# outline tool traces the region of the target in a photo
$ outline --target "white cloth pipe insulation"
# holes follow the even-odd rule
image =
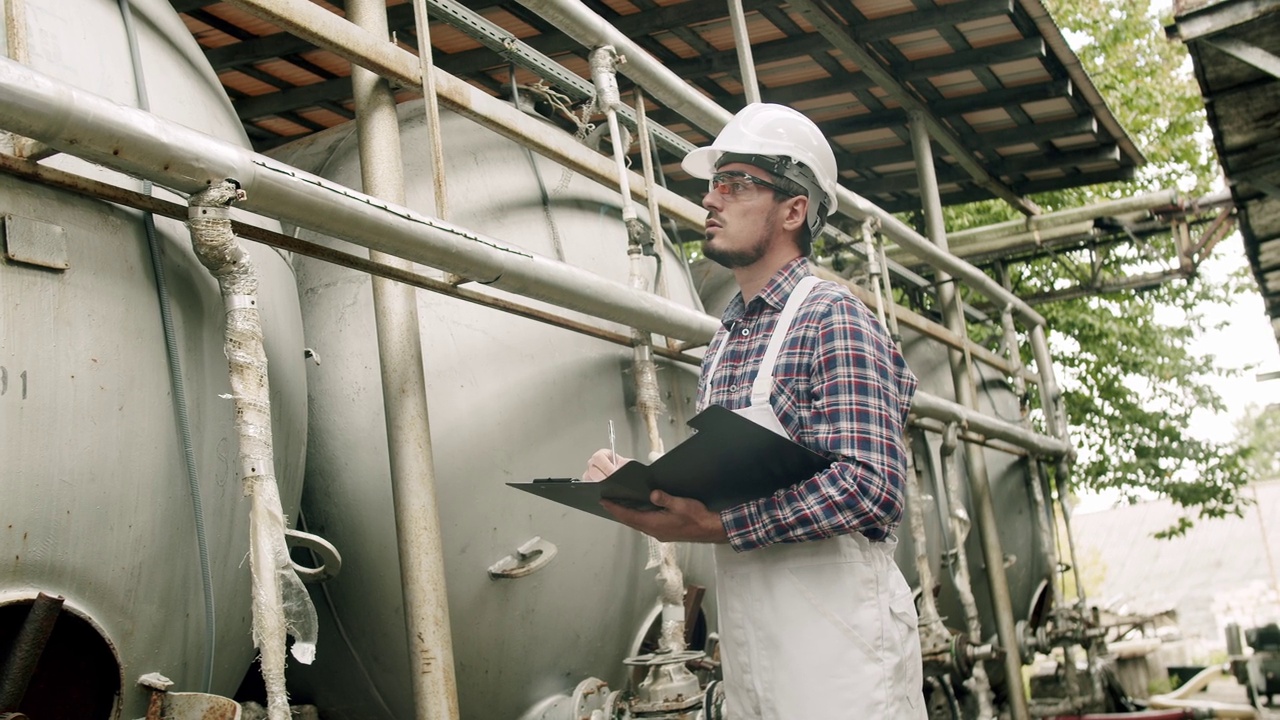
[[[250,496],[250,568],[252,583],[253,640],[259,651],[270,720],[289,720],[290,714],[284,676],[287,633],[295,637],[291,654],[305,665],[314,660],[317,628],[316,614],[308,594],[291,563],[285,539],[286,526],[275,477],[267,362],[257,298],[258,279],[252,262],[232,232],[229,205],[243,194],[233,183],[223,181],[191,197],[188,225],[197,257],[218,281],[226,311],[225,350],[228,361],[242,478],[246,495]]]

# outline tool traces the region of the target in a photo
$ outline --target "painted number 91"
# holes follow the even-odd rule
[[[15,395],[20,394],[20,399],[27,399],[28,389],[27,371],[24,370],[13,376],[14,384],[13,390]],[[10,390],[10,373],[7,367],[0,366],[0,396],[4,396],[8,394]]]

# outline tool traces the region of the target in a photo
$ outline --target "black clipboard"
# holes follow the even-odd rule
[[[832,461],[721,406],[712,405],[687,422],[697,433],[650,465],[632,460],[602,482],[585,482],[574,479],[548,478],[508,485],[607,519],[613,519],[598,502],[604,498],[641,511],[655,509],[648,499],[652,490],[659,489],[673,495],[698,499],[714,512],[766,496],[803,481],[830,465]]]

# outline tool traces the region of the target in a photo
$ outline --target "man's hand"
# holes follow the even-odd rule
[[[589,459],[586,470],[581,478],[585,482],[597,482],[602,481],[632,459],[617,455],[607,448],[598,449]]]
[[[673,496],[655,489],[650,496],[650,502],[660,509],[649,511],[636,511],[607,500],[602,500],[601,505],[618,521],[663,542],[727,543],[728,539],[718,513],[708,510],[702,502],[692,499]]]

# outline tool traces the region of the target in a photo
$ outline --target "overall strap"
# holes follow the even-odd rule
[[[819,281],[818,277],[810,275],[801,279],[791,293],[780,315],[752,386],[751,405],[763,405],[768,403],[773,385],[773,371],[786,337],[801,306]]]

